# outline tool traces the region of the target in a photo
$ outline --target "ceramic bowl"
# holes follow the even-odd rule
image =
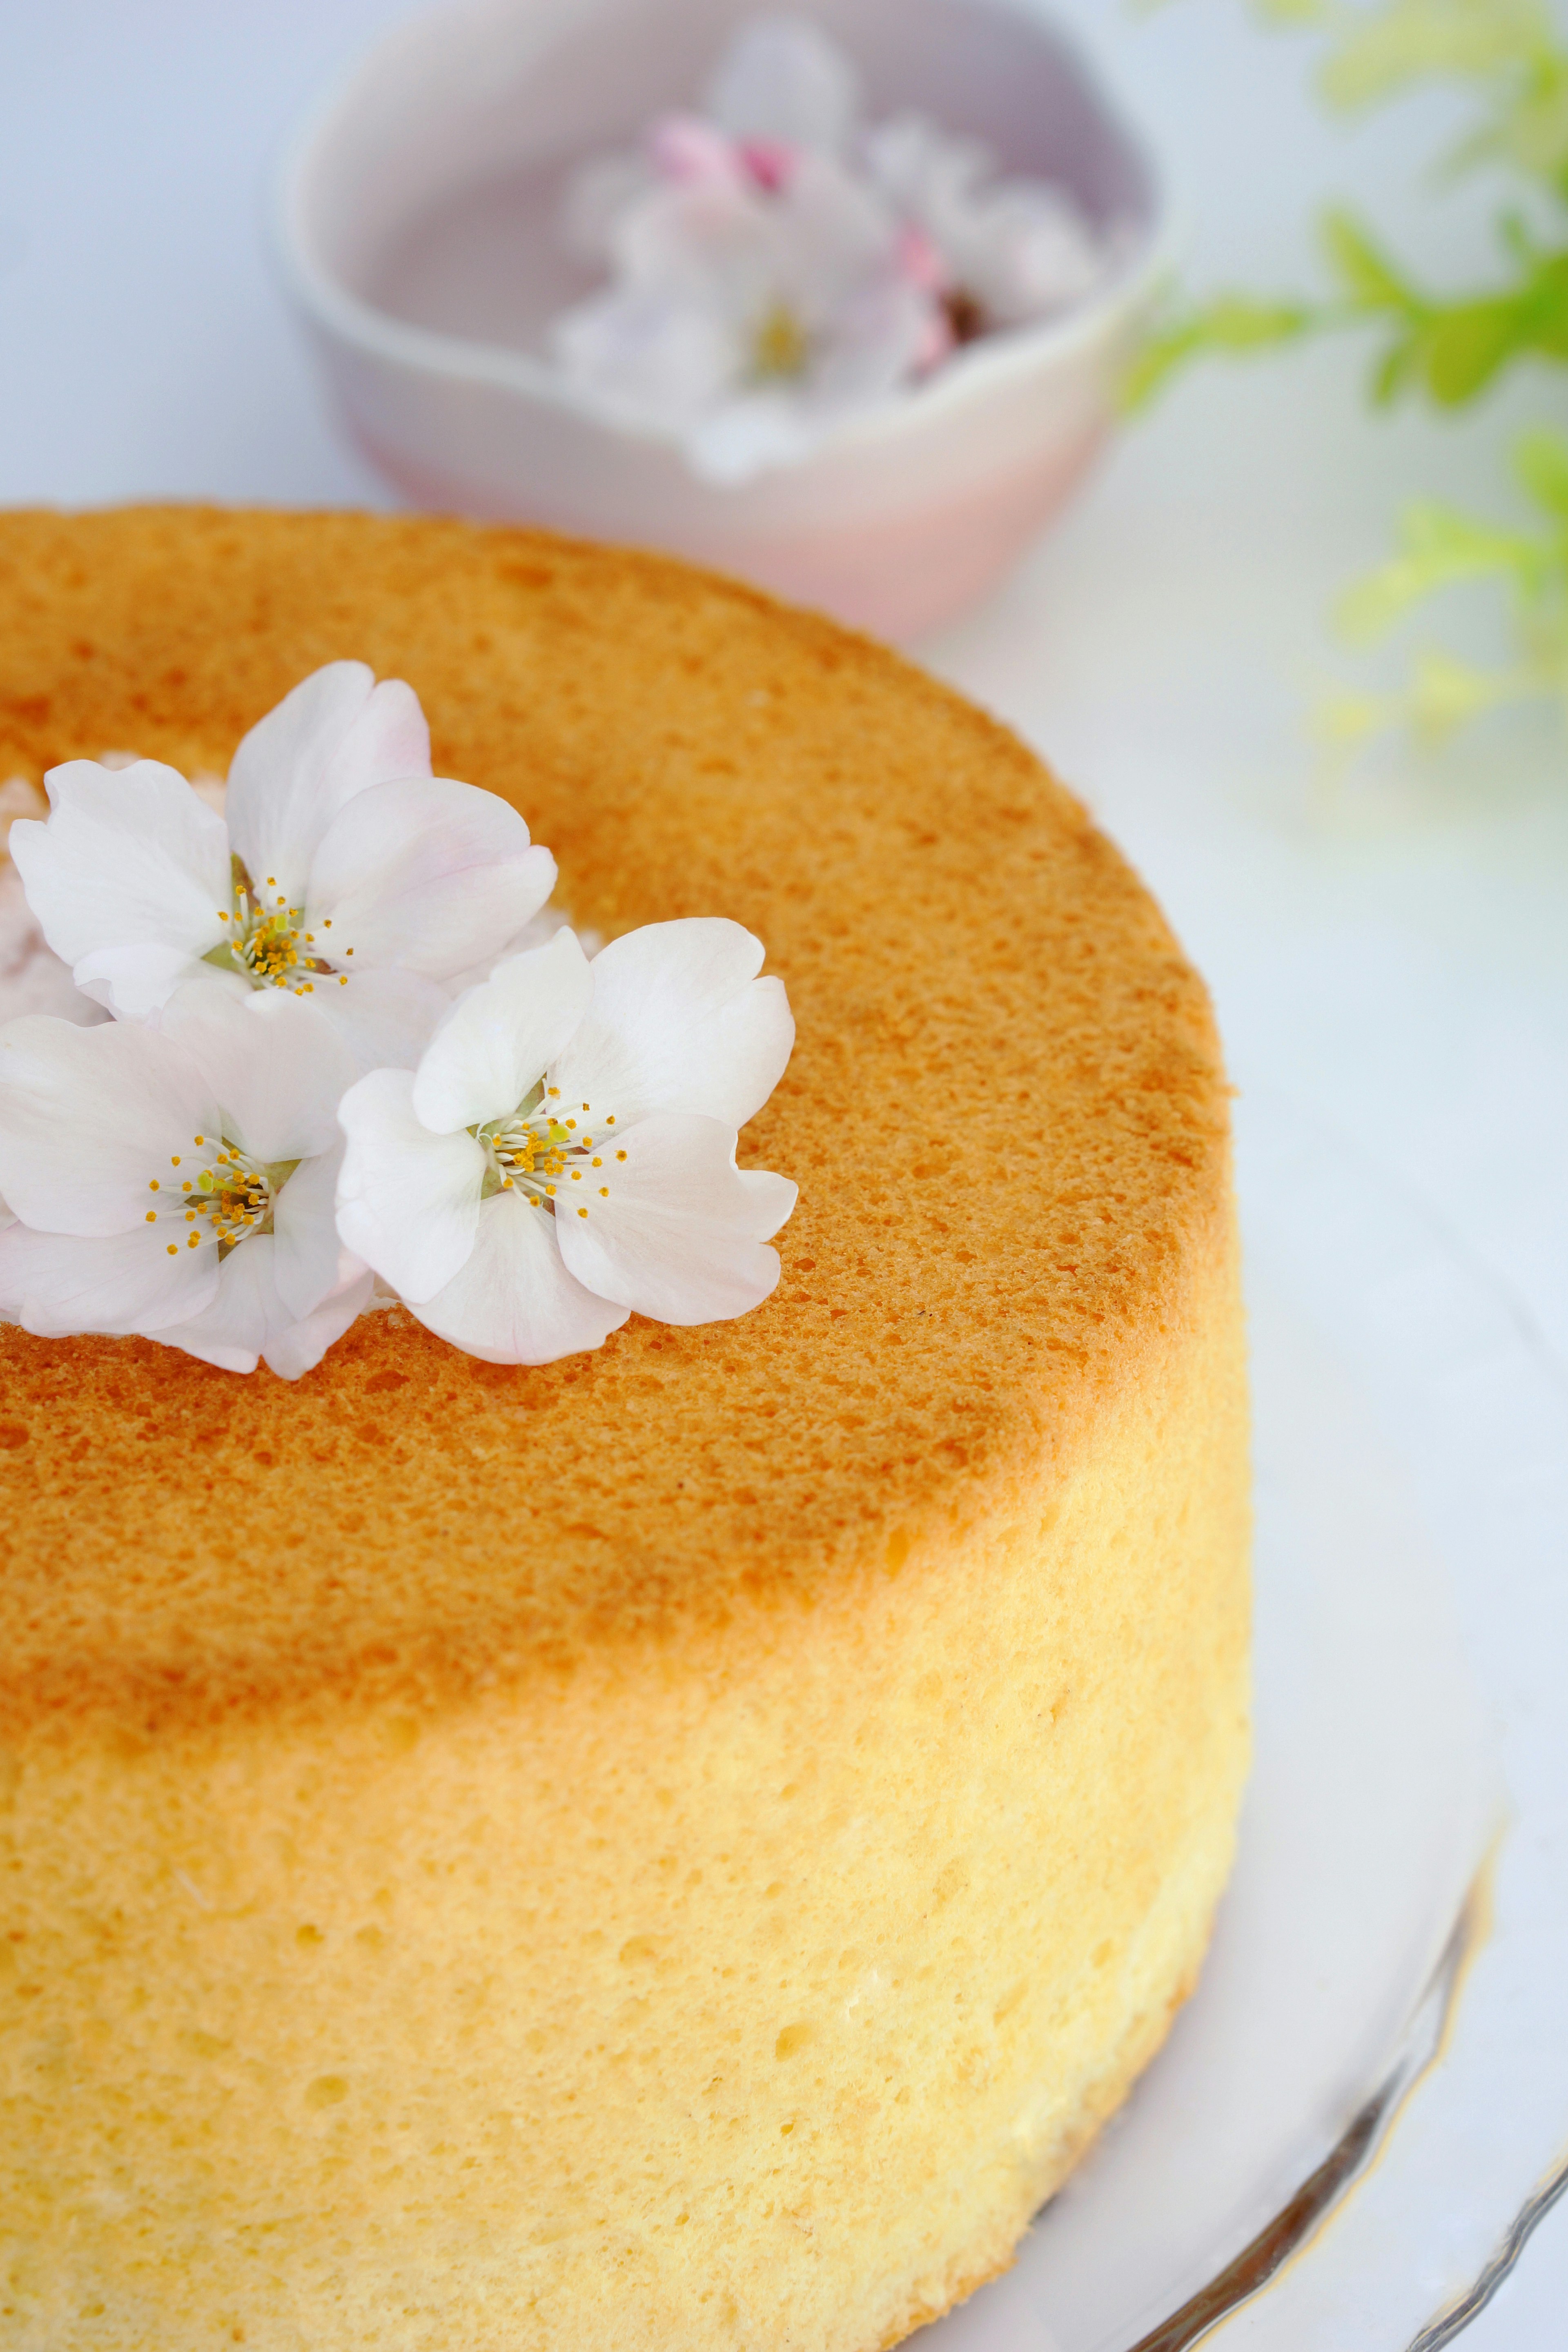
[[[1013,564],[1083,473],[1114,418],[1116,383],[1166,265],[1167,206],[1154,169],[1067,41],[1040,18],[988,0],[804,0],[858,65],[871,117],[909,110],[985,141],[1009,170],[1065,181],[1092,222],[1119,224],[1120,264],[1094,297],[1047,322],[980,338],[920,386],[847,419],[804,459],[731,487],[700,478],[670,436],[609,424],[573,403],[544,359],[544,323],[590,283],[555,231],[563,178],[581,159],[630,147],[652,115],[692,103],[735,27],[757,13],[756,0],[451,0],[404,24],[365,58],[304,129],[280,176],[279,228],[285,272],[353,437],[417,506],[676,551],[887,636],[909,637],[958,614]]]

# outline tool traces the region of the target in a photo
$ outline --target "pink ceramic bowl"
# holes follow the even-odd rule
[[[420,506],[677,551],[892,638],[906,638],[957,615],[1011,566],[1068,495],[1113,421],[1117,382],[1166,265],[1167,205],[1147,155],[1113,113],[1061,35],[997,0],[823,0],[807,6],[857,60],[872,115],[910,110],[986,141],[1009,169],[1065,181],[1091,219],[1123,224],[1122,263],[1097,296],[1050,322],[982,338],[917,388],[855,416],[804,460],[731,487],[698,478],[671,437],[602,422],[562,393],[543,358],[544,323],[586,285],[553,233],[562,180],[576,160],[631,146],[651,115],[691,102],[735,26],[756,13],[756,0],[452,0],[403,26],[370,54],[308,125],[281,175],[280,240],[286,272],[351,433],[394,483]]]

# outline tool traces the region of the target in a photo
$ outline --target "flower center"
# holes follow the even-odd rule
[[[226,1138],[209,1139],[199,1135],[193,1139],[197,1159],[186,1154],[171,1155],[169,1173],[149,1180],[148,1191],[158,1197],[158,1204],[147,1210],[145,1222],[173,1227],[179,1237],[165,1242],[166,1254],[172,1256],[210,1242],[217,1245],[220,1260],[251,1234],[272,1232],[275,1198],[299,1165],[297,1160],[263,1164]]]
[[[763,383],[794,380],[805,373],[810,358],[810,343],[806,330],[795,312],[783,299],[775,299],[762,316],[752,334],[751,373],[753,380]]]
[[[510,1189],[551,1213],[573,1213],[584,1218],[610,1194],[612,1174],[627,1154],[616,1141],[614,1114],[594,1115],[590,1103],[563,1107],[558,1088],[540,1085],[513,1113],[468,1129],[486,1150],[487,1164],[480,1198]]]
[[[300,995],[313,992],[318,980],[333,980],[345,986],[349,974],[336,967],[354,955],[353,947],[340,949],[324,936],[331,928],[331,918],[322,921],[320,933],[306,928],[306,908],[289,906],[287,895],[269,876],[260,890],[253,884],[241,859],[233,857],[233,905],[229,910],[218,909],[220,919],[228,927],[226,939],[203,960],[247,978],[254,987],[280,987]]]

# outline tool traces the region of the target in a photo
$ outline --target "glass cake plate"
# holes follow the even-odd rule
[[[1568,1713],[1560,1701],[1568,1594],[1568,1385],[1515,1310],[1428,1214],[1286,1101],[1249,1093],[1237,1116],[1258,1423],[1257,1756],[1234,1876],[1201,1985],[1122,2114],[1037,2223],[1012,2272],[913,2339],[920,2352],[1174,2352],[1206,2342],[1258,2352],[1439,2352],[1479,2309],[1568,2175]]]

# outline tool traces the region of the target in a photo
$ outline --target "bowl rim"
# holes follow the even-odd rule
[[[352,291],[324,260],[310,219],[309,184],[316,160],[328,149],[334,126],[374,62],[416,41],[437,19],[452,12],[452,0],[433,0],[359,50],[319,94],[284,145],[272,174],[269,209],[270,244],[286,289],[308,320],[325,337],[368,359],[444,385],[503,392],[679,456],[685,452],[679,428],[568,384],[545,362],[523,351],[415,324]],[[1184,216],[1164,167],[1069,30],[1051,21],[1053,38],[1072,53],[1107,121],[1139,163],[1150,195],[1132,250],[1116,264],[1095,290],[1047,320],[991,331],[961,349],[928,376],[835,420],[814,437],[810,459],[865,439],[911,433],[986,390],[1066,362],[1114,332],[1150,304],[1172,278],[1186,238]],[[963,5],[1015,16],[1027,26],[1033,13],[1005,0],[963,0]]]

